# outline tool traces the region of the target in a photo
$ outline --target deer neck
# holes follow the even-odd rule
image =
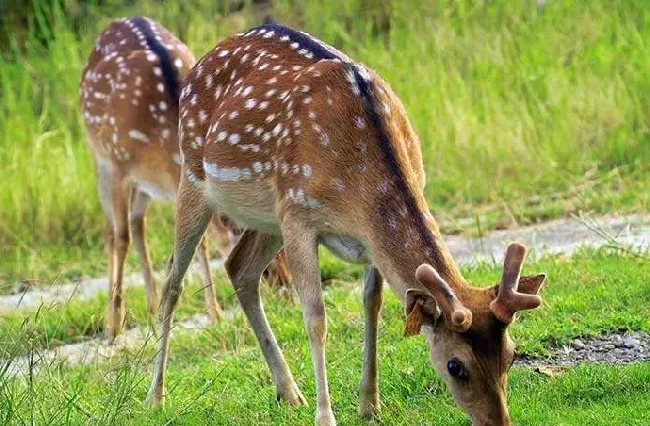
[[[373,261],[399,298],[403,300],[408,289],[422,287],[415,278],[415,271],[421,264],[426,263],[432,265],[457,293],[464,293],[467,288],[467,284],[446,245],[433,218],[428,211],[419,208],[416,213],[419,217],[412,214],[405,214],[402,208],[394,211],[382,211],[382,218],[386,223],[382,226],[376,226],[372,232],[369,248]]]

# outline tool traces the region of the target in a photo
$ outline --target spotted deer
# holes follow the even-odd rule
[[[144,17],[130,17],[111,22],[106,30],[100,34],[83,73],[80,92],[87,139],[94,156],[100,202],[106,217],[105,242],[109,267],[109,308],[107,330],[108,340],[112,341],[122,329],[124,318],[122,295],[123,266],[130,242],[129,227],[138,255],[147,290],[147,305],[150,312],[154,313],[158,303],[156,285],[147,253],[144,218],[150,199],[174,201],[179,183],[181,158],[177,136],[179,84],[196,61],[185,45],[158,23]],[[205,286],[206,308],[214,321],[224,315],[215,297],[208,260],[208,250],[203,239],[197,254]],[[211,221],[210,233],[218,251],[225,258],[238,238],[222,215],[216,213]],[[269,279],[285,284],[288,279],[282,265],[274,265],[277,270]]]
[[[517,311],[535,308],[542,302],[537,294],[546,275],[520,276],[526,248],[514,242],[506,250],[501,284],[486,288],[472,287],[466,282],[443,240],[423,194],[425,182],[420,143],[395,92],[376,73],[310,35],[278,25],[263,25],[223,40],[193,67],[181,92],[179,134],[184,161],[178,198],[174,261],[165,282],[159,314],[160,336],[148,401],[153,405],[163,404],[165,374],[172,317],[181,291],[181,280],[213,212],[222,211],[246,230],[226,261],[226,269],[245,314],[256,335],[275,382],[278,396],[293,405],[306,404],[267,320],[259,295],[259,278],[268,263],[283,246],[302,309],[316,380],[316,425],[335,425],[328,389],[325,350],[327,327],[318,263],[318,245],[324,245],[345,261],[367,264],[364,280],[365,338],[359,409],[361,416],[372,416],[379,411],[377,368],[377,325],[381,307],[384,276],[406,309],[406,336],[423,333],[430,349],[433,366],[476,425],[510,425],[506,401],[506,376],[514,358],[514,348],[506,330]]]

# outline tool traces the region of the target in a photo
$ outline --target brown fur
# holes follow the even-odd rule
[[[83,71],[80,92],[88,143],[92,149],[96,164],[100,198],[106,217],[106,246],[109,268],[110,295],[107,334],[111,342],[122,329],[124,318],[122,294],[123,263],[132,238],[139,255],[140,263],[147,286],[147,307],[153,313],[158,305],[156,284],[151,269],[146,246],[144,217],[150,198],[174,201],[180,178],[180,154],[177,129],[178,115],[177,99],[173,98],[163,78],[160,58],[151,51],[139,37],[131,19],[113,20],[97,38],[95,46]],[[147,24],[165,47],[176,70],[179,85],[196,60],[185,45],[159,24],[147,19]],[[215,297],[208,264],[207,246],[204,241],[198,251],[205,283],[205,293],[207,310],[213,319],[221,318],[223,313]],[[236,242],[231,228],[225,225],[220,215],[215,215],[210,230],[218,250],[224,258]],[[285,285],[289,278],[282,265],[276,265],[269,278]]]
[[[404,107],[385,81],[367,68],[339,59],[316,58],[311,51],[319,48],[298,35],[284,36],[265,28],[229,37],[204,56],[190,72],[181,96],[180,141],[185,159],[181,184],[175,253],[190,253],[189,244],[202,230],[200,224],[180,231],[191,218],[203,218],[206,209],[223,211],[239,225],[249,229],[228,262],[228,273],[273,374],[278,393],[292,403],[303,401],[265,317],[257,289],[261,267],[283,243],[301,304],[314,365],[317,394],[316,423],[321,426],[335,424],[328,388],[325,361],[326,318],[318,269],[317,244],[323,243],[345,260],[374,264],[366,278],[366,294],[375,294],[384,276],[395,294],[406,303],[410,334],[421,325],[431,347],[433,363],[460,405],[466,409],[477,425],[506,425],[510,423],[505,402],[506,373],[514,352],[504,324],[496,319],[489,306],[496,297],[496,290],[469,287],[450,254],[424,199],[424,171],[419,141],[409,123]],[[375,359],[377,313],[382,299],[372,296],[366,305],[366,344],[360,413],[373,416],[379,408]],[[162,402],[169,327],[164,327],[149,397],[154,405]],[[457,357],[468,367],[468,380],[461,382],[449,376],[446,364]],[[437,279],[415,278],[415,271],[424,264],[433,266]],[[165,287],[178,288],[185,261]],[[161,315],[170,319],[175,308],[171,301]],[[408,293],[417,297],[416,303],[408,303]],[[256,254],[248,254],[253,240]],[[415,306],[423,312],[411,312]]]

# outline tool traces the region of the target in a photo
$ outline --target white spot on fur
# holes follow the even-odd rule
[[[252,176],[250,169],[244,168],[224,167],[220,167],[216,164],[204,162],[203,166],[206,174],[220,181],[225,181],[234,182],[244,180],[250,180]]]
[[[135,129],[131,129],[128,133],[131,139],[146,143],[149,143],[150,141],[146,134],[140,131]]]
[[[232,145],[234,145],[237,144],[240,140],[240,135],[236,133],[232,133],[228,138],[228,142]]]
[[[333,180],[332,178],[332,184],[335,189],[339,191],[343,191],[345,188],[345,186],[344,181],[338,178],[334,178]]]

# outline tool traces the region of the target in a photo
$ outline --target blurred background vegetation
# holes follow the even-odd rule
[[[104,221],[100,213],[90,152],[85,142],[77,93],[81,71],[97,36],[112,18],[138,14],[153,18],[178,35],[199,58],[225,36],[270,19],[307,31],[378,71],[402,99],[422,142],[428,183],[426,193],[432,209],[446,232],[465,232],[522,225],[574,212],[613,213],[647,210],[650,203],[650,77],[650,5],[649,1],[603,0],[477,0],[399,1],[363,0],[333,1],[311,0],[195,0],[190,2],[145,0],[0,0],[0,287],[21,280],[52,280],[104,274],[101,234]],[[170,251],[173,225],[171,205],[157,205],[152,209],[148,234],[155,263],[160,266]]]

